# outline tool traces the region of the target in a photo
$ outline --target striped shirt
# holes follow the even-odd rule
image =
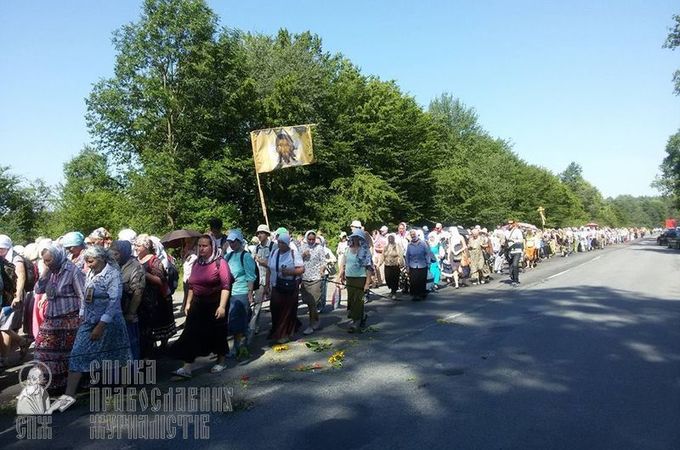
[[[34,290],[36,294],[41,294],[46,293],[47,301],[46,317],[51,318],[58,317],[79,310],[81,303],[84,299],[84,293],[85,275],[72,262],[67,260],[63,264],[58,273],[51,273],[47,278],[41,277],[36,284]]]

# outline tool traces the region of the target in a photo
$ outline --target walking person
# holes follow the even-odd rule
[[[427,241],[431,252],[435,260],[430,264],[429,270],[432,275],[433,279],[433,285],[435,290],[439,290],[439,284],[441,280],[441,270],[440,266],[439,257],[441,246],[441,244],[438,233],[433,232],[429,234]]]
[[[491,237],[492,248],[494,257],[493,262],[493,271],[498,274],[502,273],[503,261],[503,249],[505,246],[505,237],[501,229],[496,229]]]
[[[38,308],[45,308],[44,320],[36,333],[34,360],[44,363],[48,368],[53,379],[49,389],[60,390],[65,387],[68,373],[68,358],[73,347],[80,322],[79,311],[85,296],[85,274],[68,259],[63,248],[57,245],[51,245],[42,250],[42,259],[47,268],[40,277],[35,288],[35,293],[39,295]]]
[[[276,244],[270,238],[272,233],[266,224],[262,224],[258,226],[256,234],[258,242],[255,248],[255,260],[258,265],[258,270],[260,277],[259,283],[261,287],[257,292],[255,299],[255,303],[249,327],[249,337],[249,342],[255,334],[259,333],[259,323],[261,311],[264,302],[269,300],[269,296],[265,294],[266,279],[266,275],[269,257]]]
[[[17,331],[22,328],[24,300],[27,277],[23,257],[16,253],[13,249],[13,245],[11,239],[6,235],[0,235],[0,264],[2,268],[5,277],[4,265],[13,265],[14,269],[15,279],[12,280],[14,289],[10,292],[5,288],[6,299],[3,295],[2,311],[0,314],[0,367],[3,367],[11,351],[19,347],[21,359],[26,355],[28,344],[27,340],[21,338]]]
[[[169,289],[166,271],[161,260],[156,254],[156,249],[151,237],[146,234],[141,234],[136,238],[135,247],[138,259],[145,271],[146,283],[140,311],[139,317],[140,339],[140,358],[150,358],[156,341],[161,341],[161,348],[165,347],[167,340],[175,334],[176,328],[172,300]]]
[[[349,237],[349,244],[339,269],[341,283],[346,284],[348,299],[349,317],[352,321],[349,332],[359,332],[366,324],[367,317],[364,311],[364,294],[368,289],[370,284],[370,280],[374,270],[370,251],[367,246],[363,244],[365,233],[360,230],[355,230]]]
[[[510,219],[509,223],[510,227],[510,231],[507,237],[509,253],[511,259],[510,264],[510,277],[513,286],[519,286],[520,282],[519,277],[519,265],[524,253],[524,236],[516,221]]]
[[[129,240],[117,240],[112,242],[110,249],[111,255],[120,268],[122,280],[122,287],[121,308],[127,329],[131,353],[134,360],[140,359],[140,339],[138,311],[142,303],[142,299],[146,282],[145,271],[137,259],[132,256],[132,246]]]
[[[321,302],[322,286],[322,280],[326,270],[326,253],[322,245],[317,242],[317,236],[315,230],[311,230],[306,233],[300,249],[304,266],[304,272],[302,276],[301,294],[302,300],[308,307],[309,325],[302,333],[308,336],[320,328],[320,321],[319,317],[318,306]]]
[[[419,235],[415,229],[411,229],[409,233],[410,237],[410,241],[406,250],[405,263],[408,271],[410,291],[413,301],[425,300],[427,294],[426,286],[428,269],[433,259],[434,259],[429,246]]]
[[[463,271],[462,264],[461,264],[467,248],[466,242],[464,238],[460,233],[457,227],[450,227],[450,233],[448,251],[448,257],[451,268],[455,289],[459,289],[460,285],[460,277]]]
[[[486,249],[485,241],[481,235],[479,228],[473,229],[467,245],[469,250],[470,258],[470,275],[473,285],[488,283],[489,271],[484,256]]]
[[[192,267],[193,269],[194,264],[198,258],[197,249],[197,238],[185,238],[183,242],[181,257],[182,257],[182,268],[183,294],[182,307],[181,312],[185,309],[188,296],[189,287],[188,280],[190,278]]]
[[[245,240],[240,230],[231,230],[227,237],[227,243],[232,251],[225,257],[233,278],[228,314],[228,326],[229,332],[233,337],[233,346],[231,355],[235,356],[239,359],[246,359],[250,356],[248,351],[246,338],[250,321],[251,307],[255,300],[254,295],[254,285],[257,278],[256,263],[251,254],[246,251]]]
[[[83,252],[88,271],[85,283],[85,296],[81,309],[81,324],[78,329],[70,358],[66,392],[51,407],[52,412],[58,409],[63,412],[75,402],[75,394],[82,375],[91,371],[93,362],[107,361],[113,363],[126,364],[132,359],[126,325],[122,313],[120,301],[122,296],[121,277],[117,264],[105,248],[97,245],[90,247]]]
[[[404,251],[400,244],[396,242],[396,237],[393,233],[387,236],[387,244],[383,252],[384,266],[385,281],[391,293],[391,300],[397,300],[397,293],[399,286],[399,281],[401,270],[404,266]]]
[[[300,252],[290,247],[291,239],[288,233],[278,233],[277,246],[270,255],[267,268],[266,283],[264,287],[265,294],[271,295],[270,300],[270,306],[272,321],[272,328],[269,334],[268,338],[280,344],[290,341],[301,326],[300,322],[297,318],[297,310],[299,291],[299,283],[300,277],[304,272],[304,264]]]
[[[222,251],[217,240],[212,236],[207,234],[198,238],[198,257],[193,267],[188,281],[189,287],[187,302],[185,309],[186,320],[185,327],[178,340],[174,344],[171,351],[173,355],[184,362],[182,367],[172,373],[177,376],[183,378],[192,378],[193,363],[197,357],[214,354],[218,357],[216,363],[211,369],[211,373],[221,372],[226,368],[225,360],[228,350],[228,336],[227,305],[229,298],[232,278],[229,265],[222,257]]]
[[[384,267],[384,250],[387,243],[387,239],[388,227],[383,225],[375,236],[374,241],[374,264],[376,275],[376,282],[374,287],[379,287],[385,282]]]

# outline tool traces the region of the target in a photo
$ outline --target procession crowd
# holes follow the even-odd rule
[[[541,230],[531,225],[512,221],[491,231],[481,227],[411,227],[402,222],[393,233],[386,226],[369,233],[358,220],[351,223],[348,232],[342,232],[334,252],[320,232],[312,230],[294,237],[283,226],[273,231],[263,224],[249,241],[238,228],[222,233],[222,221],[213,218],[204,234],[179,229],[162,239],[128,229],[119,232],[116,240],[102,227],[86,236],[76,230],[54,240],[41,238],[25,246],[14,245],[9,236],[0,235],[0,260],[2,307],[0,314],[0,367],[4,367],[15,352],[22,361],[32,346],[34,359],[50,369],[52,393],[64,393],[51,407],[63,411],[72,405],[83,373],[89,373],[91,362],[106,360],[122,362],[155,358],[163,352],[184,363],[173,375],[190,379],[195,358],[214,354],[217,358],[211,373],[224,371],[227,357],[248,359],[251,337],[257,332],[263,304],[268,304],[272,320],[268,340],[280,344],[290,341],[303,328],[297,313],[300,300],[307,306],[308,324],[301,333],[311,335],[321,328],[320,313],[328,309],[329,285],[334,286],[330,308],[338,307],[346,289],[349,332],[361,332],[366,324],[365,303],[370,300],[371,289],[386,285],[391,299],[397,301],[406,293],[415,301],[424,300],[429,293],[447,285],[457,288],[485,283],[508,267],[512,286],[520,285],[520,270],[534,267],[543,259],[590,251],[645,236],[647,229],[585,227]],[[181,284],[183,291],[182,311],[187,318],[178,340],[167,343],[177,332],[172,296]]]

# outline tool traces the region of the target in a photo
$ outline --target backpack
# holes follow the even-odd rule
[[[179,283],[179,274],[176,267],[172,261],[168,257],[167,277],[168,287],[170,291],[170,295],[173,295],[177,288]]]
[[[253,291],[258,290],[260,286],[260,274],[258,265],[255,261],[255,280],[253,283]],[[244,267],[244,258],[246,250],[241,251],[240,262],[242,267]],[[228,254],[226,258],[227,264],[234,252]],[[232,284],[236,281],[232,273],[231,277]]]
[[[33,291],[38,277],[38,269],[36,265],[27,258],[22,257],[25,271],[25,277],[24,292],[28,293],[29,292]]]
[[[16,284],[17,278],[14,264],[5,260],[0,260],[0,272],[2,279],[2,294],[3,306],[12,302],[16,293]]]

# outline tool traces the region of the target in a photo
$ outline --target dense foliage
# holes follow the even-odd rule
[[[539,206],[545,208],[548,227],[579,225],[593,220],[604,225],[658,225],[671,210],[664,199],[623,197],[605,200],[595,187],[582,178],[580,165],[573,163],[560,175],[520,160],[507,141],[492,137],[481,125],[475,111],[448,93],[437,97],[425,110],[395,83],[364,74],[342,55],[325,52],[319,37],[308,32],[294,35],[282,29],[275,37],[217,28],[218,19],[202,0],[146,0],[139,21],[124,26],[113,35],[116,54],[114,77],[97,81],[87,101],[87,121],[94,143],[65,165],[65,181],[52,208],[49,231],[56,235],[74,229],[89,231],[101,225],[113,230],[128,227],[160,234],[179,227],[204,229],[210,216],[222,217],[227,227],[236,225],[252,231],[262,219],[248,132],[253,129],[312,123],[316,164],[261,175],[271,223],[299,230],[320,227],[330,234],[346,228],[351,220],[360,219],[370,227],[398,222],[496,225],[512,217],[540,225]],[[37,229],[29,217],[0,227],[27,237]],[[11,181],[5,170],[0,175]]]

